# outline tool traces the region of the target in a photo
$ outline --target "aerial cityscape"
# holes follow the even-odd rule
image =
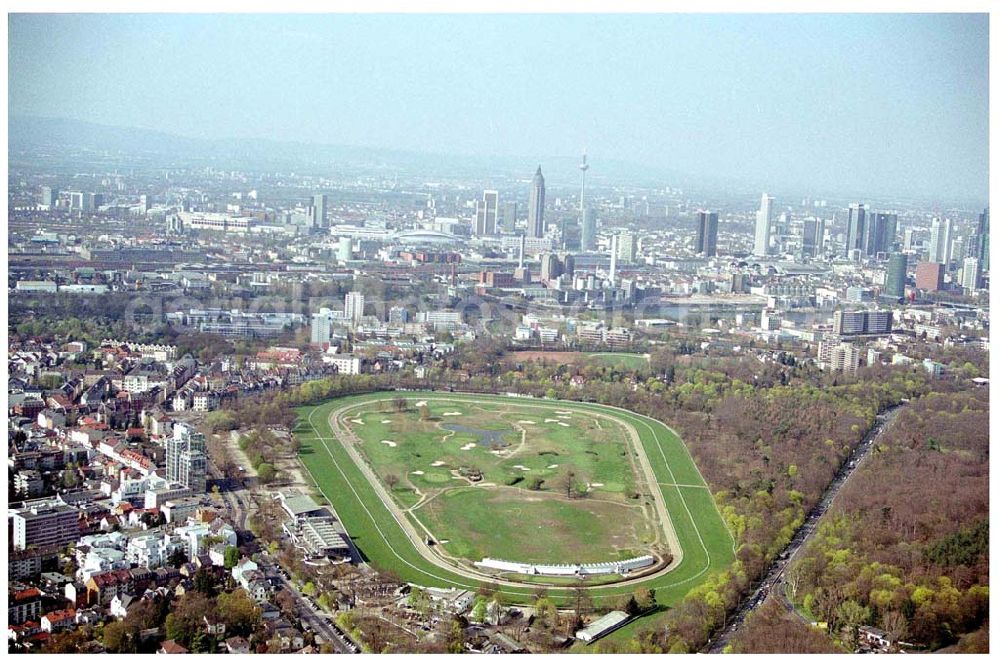
[[[8,653],[242,654],[989,653],[989,17],[982,14],[9,14],[7,223]]]

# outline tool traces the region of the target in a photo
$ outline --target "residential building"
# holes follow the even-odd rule
[[[20,509],[11,509],[14,548],[22,550],[32,547],[62,547],[77,540],[80,535],[80,530],[77,510],[59,500],[41,500],[27,503],[25,507]]]
[[[187,488],[196,493],[205,492],[206,478],[206,461],[205,436],[189,425],[179,423],[174,425],[173,436],[166,442],[166,471],[168,483],[176,483]]]
[[[858,348],[846,342],[841,342],[834,339],[825,339],[820,342],[818,352],[818,361],[821,369],[853,373],[856,372],[860,364],[860,354]]]
[[[355,326],[360,325],[364,312],[365,302],[365,298],[363,293],[355,291],[351,291],[345,297],[345,302],[344,317]]]
[[[839,310],[834,313],[833,322],[833,334],[842,336],[865,335],[885,335],[891,332],[892,324],[892,310]]]

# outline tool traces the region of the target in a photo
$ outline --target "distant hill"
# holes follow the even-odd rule
[[[529,179],[540,162],[548,182],[557,187],[573,187],[579,182],[578,156],[477,156],[429,153],[378,148],[256,139],[198,139],[150,129],[118,127],[71,119],[12,115],[9,120],[9,148],[12,153],[59,146],[133,155],[154,155],[169,158],[231,164],[235,168],[275,169],[280,168],[307,170],[354,166],[423,175],[429,180],[446,176],[500,177]],[[591,157],[592,168],[587,181],[595,184],[669,185],[682,186],[691,184],[693,177],[667,169],[654,169],[618,160],[607,160]]]

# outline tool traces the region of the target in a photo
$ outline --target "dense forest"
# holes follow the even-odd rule
[[[806,614],[828,624],[831,635],[853,648],[858,625],[873,625],[889,633],[893,640],[918,648],[935,649],[958,642],[958,650],[981,652],[987,650],[989,590],[988,586],[989,418],[988,392],[983,388],[931,393],[914,401],[888,432],[875,455],[847,483],[811,541],[786,577],[790,595]]]

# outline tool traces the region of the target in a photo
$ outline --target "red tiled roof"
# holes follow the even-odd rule
[[[40,590],[37,587],[27,588],[28,589],[16,590],[14,593],[14,599],[17,601],[22,601],[41,596]]]
[[[43,616],[48,619],[50,623],[56,623],[68,619],[75,619],[76,611],[71,609],[65,609],[53,611]]]

